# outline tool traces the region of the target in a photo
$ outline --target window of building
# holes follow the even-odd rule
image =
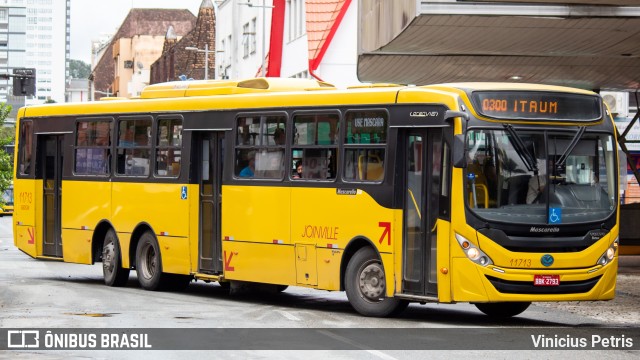
[[[384,177],[385,153],[387,138],[388,115],[386,111],[380,110],[368,110],[366,111],[349,111],[346,115],[345,157],[344,174],[344,179],[348,181],[366,181],[381,182]]]
[[[304,0],[287,0],[288,20],[289,18],[288,29],[288,40],[292,41],[300,37],[306,33],[305,29],[306,27],[305,19],[305,15]]]
[[[252,34],[251,38],[250,47],[250,51],[251,55],[256,53],[256,47],[257,21],[254,17],[251,21],[251,26],[250,30]]]
[[[247,58],[249,56],[250,40],[250,39],[252,35],[249,30],[249,23],[247,23],[243,25],[243,58]]]
[[[286,117],[281,115],[273,116],[259,116],[239,117],[237,121],[236,138],[237,136],[236,147],[235,176],[242,178],[283,179],[284,171],[285,125]]]
[[[160,119],[158,123],[156,150],[156,175],[161,176],[174,177],[178,177],[180,173],[181,163],[182,131],[183,127],[181,119]]]
[[[294,125],[292,143],[292,163],[291,174],[292,179],[332,180],[336,178],[338,141],[339,131],[339,115],[334,113],[324,113],[320,114],[301,114],[294,116]],[[298,170],[301,165],[301,171]]]
[[[148,177],[149,173],[149,169],[151,146],[151,119],[133,119],[129,120],[120,120],[118,126],[117,163],[117,175],[138,176]]]
[[[109,161],[110,157],[111,133],[111,120],[88,120],[86,121],[79,121],[76,126],[76,134],[75,155],[74,172],[78,175],[108,175],[110,172]]]

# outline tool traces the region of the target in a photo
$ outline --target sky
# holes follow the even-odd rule
[[[114,34],[127,15],[131,8],[167,8],[188,9],[196,16],[202,0],[71,0],[71,29],[70,58],[76,60],[81,60],[90,64],[91,58],[91,43],[92,39],[98,39],[105,34]]]

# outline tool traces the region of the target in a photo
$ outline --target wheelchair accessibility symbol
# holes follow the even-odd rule
[[[562,219],[562,209],[560,208],[549,208],[549,213],[548,220],[549,224],[560,224]]]
[[[182,200],[186,200],[187,198],[187,188],[186,186],[182,186],[181,189],[181,198]]]

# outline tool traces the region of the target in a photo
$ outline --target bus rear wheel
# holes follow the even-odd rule
[[[146,231],[141,237],[137,245],[136,252],[136,267],[138,280],[142,288],[153,291],[160,290],[163,283],[162,263],[161,259],[160,248],[154,235],[150,231]]]
[[[109,286],[118,287],[126,285],[129,277],[130,269],[122,267],[121,254],[120,245],[116,234],[113,229],[109,229],[104,238],[102,256],[103,273],[105,284]]]
[[[480,311],[489,316],[495,318],[503,319],[512,317],[520,314],[526,310],[530,306],[531,302],[500,302],[496,303],[476,303],[474,304]]]
[[[350,260],[346,269],[344,282],[346,293],[350,303],[355,310],[364,316],[383,317],[397,315],[407,307],[408,301],[386,297],[386,279],[383,266],[376,253],[373,249],[369,247],[359,249]]]

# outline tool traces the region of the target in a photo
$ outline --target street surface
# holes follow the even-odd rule
[[[232,296],[215,283],[207,284],[201,281],[192,284],[182,293],[144,291],[139,287],[133,271],[126,288],[110,288],[103,284],[101,263],[91,266],[48,261],[36,261],[13,247],[11,217],[1,217],[0,222],[0,328],[305,328],[381,328],[416,328],[497,327],[533,328],[544,327],[637,327],[640,323],[640,275],[636,270],[634,262],[623,268],[615,301],[597,303],[577,302],[558,304],[552,303],[534,304],[522,314],[506,321],[496,322],[485,316],[471,304],[412,304],[400,317],[384,319],[362,317],[352,310],[344,293],[320,291],[297,287],[291,287],[279,294],[256,293]],[[32,358],[59,359],[71,357],[90,358],[183,358],[199,356],[198,352],[182,351],[163,352],[87,351],[53,351],[0,353],[0,358]],[[326,358],[365,359],[369,358],[406,359],[428,355],[423,351],[364,351],[306,351],[303,356],[313,358]],[[566,350],[560,352],[540,351],[526,355],[517,355],[519,359],[562,357],[604,359],[637,358],[638,352],[621,350],[597,352]],[[300,351],[224,351],[222,358],[300,358]],[[433,351],[428,353],[429,358],[487,357],[484,351]],[[491,352],[498,358],[511,358],[517,353],[510,351]]]

